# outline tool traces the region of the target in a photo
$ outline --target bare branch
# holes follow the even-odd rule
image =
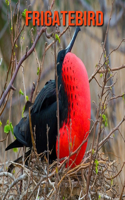
[[[43,32],[45,32],[46,28],[47,27],[42,27],[39,34],[37,35],[35,40],[32,46],[28,52],[27,51],[27,55],[25,54],[21,59],[16,67],[16,69],[9,84],[3,94],[0,100],[0,108],[2,104],[5,99],[5,98],[7,95],[16,77],[19,69],[21,65],[28,56],[29,58],[29,56],[33,51],[37,43]]]
[[[14,180],[7,190],[3,198],[1,199],[4,200],[5,200],[7,195],[11,188],[19,182],[19,181],[24,180],[27,178],[27,174],[24,174],[22,175],[18,178]]]
[[[120,126],[125,120],[125,115],[123,118],[116,127],[112,129],[108,135],[100,142],[98,146],[99,146],[99,149],[104,145],[113,133],[117,130],[118,130],[118,129]]]

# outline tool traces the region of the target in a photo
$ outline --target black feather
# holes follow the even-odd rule
[[[16,139],[15,141],[8,146],[5,150],[6,151],[13,148],[23,147],[23,145]]]
[[[50,126],[49,135],[49,148],[50,152],[52,149],[52,152],[50,156],[50,160],[52,160],[56,159],[56,151],[55,146],[56,146],[57,126],[57,121],[56,112],[57,108],[56,97],[56,92],[55,81],[48,81],[38,95],[31,109],[31,113],[32,127],[33,131],[35,127],[36,140],[36,144],[37,152],[39,153],[44,152],[47,148],[47,134],[46,136],[47,128],[47,124],[49,128]],[[29,123],[29,115],[27,114],[26,116],[22,118],[18,124],[14,127],[14,134],[16,138],[16,141],[15,141],[6,148],[6,150],[8,150],[15,147],[22,147],[25,145],[26,147],[30,147],[32,146],[30,130]],[[59,101],[59,102],[60,118],[62,109],[61,101]]]

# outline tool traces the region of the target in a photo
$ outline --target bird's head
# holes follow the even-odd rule
[[[73,46],[78,33],[81,29],[79,28],[81,27],[76,27],[75,33],[74,34],[71,40],[69,45],[68,45],[66,49],[62,50],[58,53],[57,60],[57,68],[58,82],[58,86],[62,85],[61,84],[61,80],[62,66],[64,59],[67,54],[67,53],[71,52]]]

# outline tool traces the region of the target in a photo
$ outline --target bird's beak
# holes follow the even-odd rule
[[[76,29],[71,41],[67,48],[65,50],[67,55],[68,52],[71,52],[73,46],[77,35],[79,31],[81,31],[80,27],[76,27]]]

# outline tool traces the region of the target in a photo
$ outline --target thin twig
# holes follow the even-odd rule
[[[0,108],[2,104],[5,99],[5,98],[7,95],[16,77],[19,69],[21,65],[24,61],[24,59],[25,61],[28,56],[29,58],[29,56],[33,51],[39,39],[43,33],[46,29],[46,27],[42,27],[38,35],[37,35],[35,40],[32,46],[28,52],[27,51],[27,55],[25,54],[20,60],[17,66],[16,65],[16,69],[9,84],[3,94],[0,100]]]

